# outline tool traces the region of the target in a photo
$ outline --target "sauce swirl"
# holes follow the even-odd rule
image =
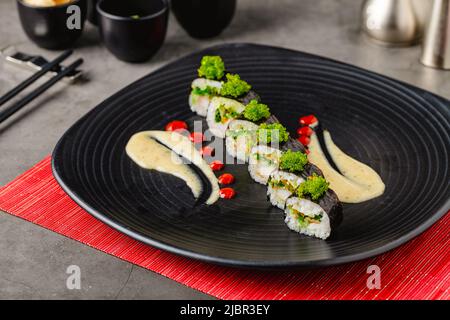
[[[325,177],[330,184],[330,188],[334,190],[342,202],[351,203],[360,203],[372,199],[381,195],[385,191],[385,186],[380,176],[371,168],[365,164],[353,158],[346,154],[335,145],[329,132],[324,129],[324,138],[326,147],[333,161],[341,172],[336,171],[328,162],[321,148],[316,133],[312,134],[309,146],[309,152],[308,157],[309,161],[319,167],[322,171]]]
[[[217,179],[210,167],[195,148],[192,142],[186,137],[176,132],[164,131],[143,131],[135,134],[131,137],[126,146],[126,153],[135,163],[144,168],[149,169],[153,169],[162,172],[171,174],[185,181],[190,188],[194,196],[198,198],[203,190],[202,184],[200,179],[188,165],[183,163],[180,156],[188,160],[199,168],[210,182],[212,191],[205,204],[212,204],[219,199],[219,187]]]

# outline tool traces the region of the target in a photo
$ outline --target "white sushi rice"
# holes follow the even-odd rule
[[[198,88],[203,90],[209,87],[215,88],[220,90],[222,86],[223,82],[219,81],[202,78],[197,78],[192,82],[191,87],[193,89]]]
[[[191,93],[189,97],[189,105],[191,110],[196,113],[200,116],[206,117],[207,113],[212,97],[208,95],[199,95],[192,92]]]
[[[266,185],[271,173],[278,169],[279,164],[279,160],[282,154],[280,150],[263,145],[257,145],[251,149],[251,152],[249,158],[249,164],[248,169],[251,177],[257,182]]]
[[[229,154],[239,160],[243,163],[247,162],[252,148],[257,142],[257,132],[258,126],[250,121],[242,120],[235,120],[230,121],[226,133],[226,149]]]
[[[293,193],[297,189],[301,183],[305,181],[304,179],[292,173],[280,170],[276,170],[271,173],[268,184],[267,194],[271,203],[275,206],[281,209],[285,208],[286,201]],[[282,186],[278,185],[281,181]]]
[[[212,97],[208,110],[206,118],[209,129],[212,134],[217,137],[221,138],[225,138],[225,133],[228,126],[231,121],[236,118],[244,111],[245,107],[244,105],[237,101],[232,99],[220,97]],[[216,121],[216,111],[223,111],[220,121]],[[231,115],[232,112],[235,115]]]
[[[211,100],[214,97],[211,95],[201,95],[197,94],[192,91],[189,97],[189,105],[192,111],[196,113],[201,116],[206,117],[207,115],[207,111],[209,107]],[[201,78],[198,78],[193,81],[191,85],[192,89],[196,89],[197,88],[203,90],[209,87],[215,88],[220,90],[222,86],[222,82],[218,81]]]
[[[322,239],[327,239],[330,235],[331,231],[330,222],[329,218],[326,212],[317,204],[309,200],[296,197],[292,197],[287,199],[285,213],[286,213],[285,222],[290,229],[304,235],[313,236]],[[299,211],[305,216],[313,218],[314,216],[321,215],[320,223],[309,223],[306,227],[300,225],[298,217]]]

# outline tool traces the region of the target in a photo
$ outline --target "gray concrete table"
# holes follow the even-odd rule
[[[129,64],[116,60],[99,42],[97,30],[89,24],[73,57],[83,57],[85,61],[83,67],[88,73],[89,79],[87,83],[69,86],[61,83],[55,86],[5,123],[0,126],[0,184],[5,184],[50,153],[58,139],[77,119],[119,89],[153,70],[190,52],[214,44],[226,42],[251,42],[285,47],[321,55],[363,67],[412,84],[450,98],[450,73],[426,68],[418,63],[420,48],[387,48],[376,46],[363,39],[358,32],[358,19],[361,1],[349,0],[239,0],[237,12],[231,25],[222,35],[212,40],[200,41],[189,38],[171,16],[165,45],[152,60],[144,64]],[[133,265],[0,211],[0,298],[7,299],[73,298],[78,299],[118,299],[209,299],[212,298],[145,269]],[[39,49],[27,39],[21,28],[14,0],[0,0],[0,47],[13,44],[25,52],[41,54],[53,58],[57,53]],[[22,71],[0,62],[0,95],[29,75],[27,71]],[[73,264],[81,267],[81,290],[67,290],[66,285],[66,268]]]

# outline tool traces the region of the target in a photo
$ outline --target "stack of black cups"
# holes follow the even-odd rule
[[[130,62],[142,62],[151,58],[160,48],[164,42],[166,34],[170,6],[177,20],[190,36],[200,39],[204,39],[217,36],[228,26],[232,19],[236,8],[236,0],[129,0],[125,1],[117,0],[70,0],[54,6],[38,6],[33,2],[25,0],[17,0],[19,14],[23,29],[29,38],[38,45],[43,48],[59,50],[73,47],[83,31],[85,20],[89,20],[94,25],[98,26],[102,41],[108,50],[119,59]]]

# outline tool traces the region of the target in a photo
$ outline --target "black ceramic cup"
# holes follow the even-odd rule
[[[230,23],[234,15],[236,4],[236,0],[172,0],[171,3],[173,13],[183,28],[187,31],[189,35],[195,38],[210,38],[219,35]]]
[[[97,15],[97,10],[96,8],[98,0],[87,0],[87,20],[94,25],[97,26],[98,22]]]
[[[169,7],[166,0],[129,0],[125,1],[109,0],[100,0],[97,5],[97,15],[100,32],[103,41],[108,50],[119,59],[129,62],[142,62],[151,58],[159,49],[162,45],[164,41],[167,29]]]
[[[65,4],[49,7],[40,7],[29,5],[21,0],[17,0],[18,11],[22,27],[29,38],[39,46],[48,49],[66,49],[72,47],[76,41],[81,36],[83,29],[86,16],[86,0],[74,0]],[[80,24],[80,28],[74,24],[73,14],[77,14],[80,13],[79,20]],[[72,10],[71,6],[78,6],[79,9]],[[68,18],[70,27],[68,27]]]

